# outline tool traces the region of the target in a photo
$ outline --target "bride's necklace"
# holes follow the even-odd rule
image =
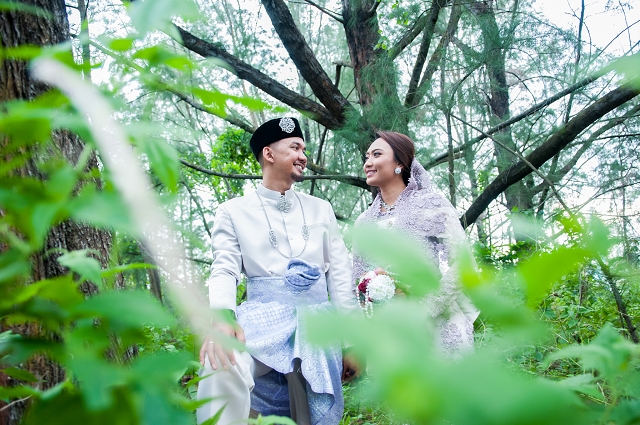
[[[287,256],[279,249],[277,236],[272,227],[267,213],[262,200],[262,196],[256,192],[260,201],[269,229],[269,240],[271,245],[277,250],[279,254],[288,259],[297,258],[304,253],[309,239],[309,229],[306,223],[306,219],[303,206],[299,197],[294,191],[294,193],[300,205],[303,219],[303,225],[301,231],[302,236],[305,242],[302,250],[297,256]],[[286,234],[288,240],[289,237],[283,213],[288,213],[291,209],[291,203],[283,194],[278,201],[276,206],[281,213]],[[292,248],[290,244],[291,254],[293,254]]]
[[[394,204],[390,205],[388,205],[380,196],[381,205],[385,210],[386,208],[386,212],[391,212],[396,208],[397,200],[396,201]]]

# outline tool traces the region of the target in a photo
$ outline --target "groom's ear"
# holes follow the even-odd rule
[[[275,159],[274,158],[274,152],[272,147],[270,146],[265,146],[262,151],[262,155],[263,161],[267,162],[274,163]]]

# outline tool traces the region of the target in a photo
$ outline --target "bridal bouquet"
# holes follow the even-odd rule
[[[390,277],[387,273],[377,268],[376,270],[367,272],[361,277],[356,290],[356,295],[361,307],[365,312],[367,317],[371,317],[373,312],[373,304],[377,304],[388,301],[396,294],[396,287],[394,279]]]

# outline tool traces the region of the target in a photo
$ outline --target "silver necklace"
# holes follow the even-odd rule
[[[279,254],[288,259],[297,258],[305,251],[310,234],[309,229],[306,223],[306,218],[303,206],[299,197],[294,191],[294,193],[300,205],[303,219],[303,225],[301,231],[302,236],[305,242],[302,250],[297,256],[293,256],[292,248],[290,243],[291,252],[291,256],[286,255],[279,249],[277,236],[272,227],[267,213],[262,200],[262,196],[256,192],[260,201],[269,229],[269,243],[277,250]],[[286,225],[283,213],[291,211],[291,202],[282,195],[276,206],[281,213],[287,239],[289,239],[288,231]],[[281,204],[287,208],[281,208]],[[284,197],[285,201],[281,201]]]
[[[390,212],[394,210],[396,207],[397,202],[390,206],[380,197],[380,199],[382,207],[386,209],[386,212]]]

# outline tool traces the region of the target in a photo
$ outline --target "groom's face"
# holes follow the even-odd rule
[[[306,146],[302,138],[298,137],[293,137],[280,140],[270,145],[270,147],[273,151],[273,162],[274,168],[283,179],[289,178],[296,183],[304,180],[304,172],[307,162],[307,158],[304,152]]]

